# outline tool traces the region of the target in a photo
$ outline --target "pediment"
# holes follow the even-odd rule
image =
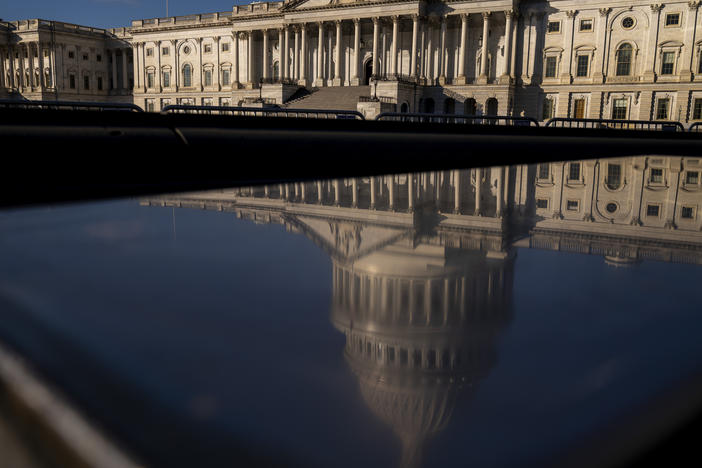
[[[311,9],[330,6],[360,3],[364,3],[363,1],[355,0],[290,0],[285,2],[284,6],[282,8],[283,11],[291,11]]]
[[[333,220],[308,216],[296,216],[286,219],[336,260],[353,261],[383,248],[411,234],[411,230],[404,228],[397,228],[371,225],[348,221]]]

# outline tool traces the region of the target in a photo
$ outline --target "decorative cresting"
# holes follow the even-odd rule
[[[500,259],[489,259],[483,250],[455,250],[444,247],[440,238],[418,244],[406,238],[351,263],[333,262],[333,294],[331,319],[335,327],[346,335],[345,358],[359,381],[361,396],[373,413],[393,429],[402,443],[402,467],[421,466],[424,444],[447,426],[459,396],[470,394],[496,363],[495,345],[498,334],[510,322],[513,257],[508,255]]]

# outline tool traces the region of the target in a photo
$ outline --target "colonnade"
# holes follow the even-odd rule
[[[325,204],[355,208],[395,211],[412,211],[420,205],[429,202],[435,204],[440,211],[461,214],[502,217],[506,209],[507,194],[505,188],[509,182],[509,171],[502,167],[490,169],[460,170],[381,176],[374,177],[279,184],[237,189],[239,195],[255,197],[275,198],[293,202]],[[489,178],[491,171],[497,171],[495,192],[503,196],[491,195]]]
[[[128,73],[128,54],[131,48],[122,47],[117,48],[112,48],[107,50],[111,57],[111,85],[110,90],[114,91],[123,90],[131,90]],[[118,70],[121,70],[121,81],[119,78]],[[133,60],[133,62],[136,72],[136,60]],[[120,59],[118,59],[118,53],[120,53]],[[138,72],[133,75],[137,76]]]
[[[40,91],[46,89],[54,89],[56,81],[56,62],[55,51],[50,43],[35,41],[31,42],[23,42],[12,45],[8,45],[0,48],[0,86],[9,89]],[[47,50],[47,57],[43,54]]]
[[[389,17],[358,18],[325,22],[290,24],[275,28],[235,32],[233,37],[245,40],[248,60],[246,82],[253,83],[258,75],[265,81],[292,81],[305,86],[312,82],[313,86],[359,84],[363,79],[362,58],[362,49],[371,50],[372,76],[393,79],[403,74],[397,59],[402,52],[399,34],[404,22],[410,21],[412,26],[412,38],[409,53],[410,61],[408,78],[443,84],[452,81],[456,84],[466,84],[466,62],[468,46],[469,13],[441,16],[397,15]],[[514,73],[514,43],[516,39],[516,24],[514,10],[505,11],[505,59],[501,70],[497,71],[500,79]],[[454,64],[455,76],[447,77],[450,58],[447,48],[448,41],[447,30],[449,22],[460,23],[457,64]],[[354,31],[348,70],[341,70],[342,59],[343,32],[350,27]],[[269,51],[270,40],[278,39],[280,58],[276,77],[273,73],[273,58]],[[493,77],[489,77],[488,60],[481,60],[477,83],[486,84]],[[488,38],[494,12],[482,12],[482,37]],[[362,47],[362,26],[372,21],[372,43]],[[489,57],[489,40],[482,40],[480,44],[481,57]],[[434,31],[439,33],[439,44],[433,44]],[[253,55],[261,57],[260,63],[254,68]],[[316,50],[311,54],[310,41],[316,40]],[[234,66],[234,76],[239,77],[238,62]],[[255,40],[259,35],[263,39],[255,46]],[[260,52],[253,47],[261,47]]]

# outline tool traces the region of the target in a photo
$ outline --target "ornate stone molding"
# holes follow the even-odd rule
[[[651,4],[650,7],[651,11],[654,12],[659,12],[663,7],[663,5],[661,4]]]

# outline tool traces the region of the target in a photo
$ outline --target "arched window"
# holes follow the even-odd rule
[[[627,43],[620,45],[617,51],[616,56],[616,76],[627,76],[631,74],[632,56],[633,49],[631,45]]]
[[[192,85],[192,69],[190,65],[186,63],[183,67],[183,86],[186,87],[191,87]]]
[[[472,116],[476,115],[477,111],[477,104],[475,100],[476,99],[470,98],[464,102],[464,114],[467,115]]]
[[[407,113],[409,108],[407,103],[405,102],[404,101],[401,105],[400,113]]]

